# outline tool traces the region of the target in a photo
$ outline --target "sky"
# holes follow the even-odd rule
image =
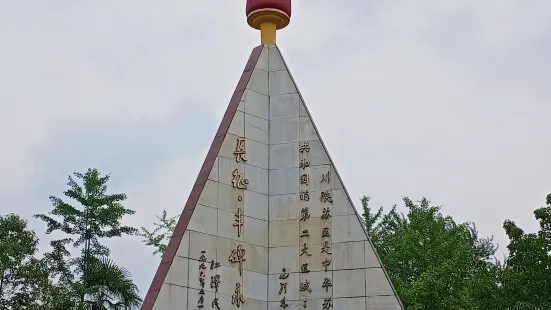
[[[400,204],[402,195],[417,200],[425,196],[458,222],[475,222],[482,236],[494,236],[503,253],[508,242],[501,225],[509,218],[528,231],[538,229],[532,211],[545,204],[545,196],[551,192],[551,59],[551,2],[546,0],[519,1],[433,0],[362,1],[294,0],[291,25],[278,33],[278,44],[340,174],[358,208],[361,195],[371,195],[373,207]],[[52,237],[44,235],[45,226],[31,215],[51,211],[48,195],[61,195],[70,173],[93,167],[111,175],[110,191],[128,193],[127,207],[138,211],[124,222],[135,227],[152,226],[153,215],[165,209],[175,215],[181,211],[252,48],[259,44],[259,33],[246,25],[243,1],[124,0],[66,1],[0,1],[0,214],[14,212],[26,217],[43,241]],[[109,242],[113,247],[112,258],[131,270],[143,294],[148,288],[160,260],[134,236]]]

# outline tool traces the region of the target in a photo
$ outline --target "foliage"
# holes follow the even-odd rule
[[[76,172],[68,178],[68,189],[64,192],[65,196],[77,202],[80,206],[76,207],[61,199],[54,196],[49,197],[54,207],[49,215],[39,214],[34,216],[47,224],[47,233],[59,232],[65,234],[66,238],[55,240],[51,243],[53,251],[46,256],[51,266],[51,270],[59,278],[55,293],[66,298],[60,303],[70,309],[83,307],[85,297],[92,298],[92,302],[100,302],[108,309],[134,309],[141,300],[138,295],[137,288],[128,284],[132,282],[129,272],[117,266],[106,258],[111,254],[109,249],[101,240],[135,234],[137,230],[133,227],[120,225],[124,215],[131,215],[136,212],[124,207],[122,202],[126,199],[126,195],[121,193],[113,194],[107,194],[107,185],[110,175],[101,176],[97,169],[90,169],[84,174]],[[71,256],[67,246],[80,250],[80,255],[75,257]]]
[[[178,217],[178,215],[172,217],[168,217],[166,209],[165,211],[164,209],[161,216],[155,216],[158,221],[152,224],[156,227],[151,231],[144,227],[141,227],[141,232],[137,234],[143,238],[142,242],[146,244],[146,246],[152,246],[154,250],[153,254],[163,254],[166,250],[170,239],[175,229]]]
[[[38,241],[36,234],[32,231],[28,229],[26,221],[15,214],[9,214],[5,216],[0,216],[0,309],[38,309],[41,305],[40,300],[43,300],[46,291],[49,285],[49,281],[47,267],[45,260],[36,258]]]
[[[546,200],[547,206],[534,210],[535,219],[539,221],[540,227],[538,233],[526,233],[512,221],[505,221],[503,226],[507,235],[510,240],[508,247],[509,253],[503,273],[503,297],[507,304],[509,309],[514,310],[528,310],[551,309],[551,193]]]
[[[457,224],[451,217],[442,215],[439,207],[431,206],[429,201],[424,198],[416,204],[407,197],[403,198],[407,214],[396,212],[396,205],[386,214],[380,209],[373,214],[368,204],[370,197],[362,197],[362,203],[366,227],[379,254],[406,308],[410,310],[425,309],[437,310],[442,309],[498,309],[497,280],[500,267],[498,262],[493,259],[496,249],[491,239],[480,239],[475,226],[470,223]]]

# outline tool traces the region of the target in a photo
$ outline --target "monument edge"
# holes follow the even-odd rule
[[[296,87],[298,95],[304,106],[306,113],[311,121],[312,119],[312,125],[316,132],[323,148],[329,159],[330,163],[343,186],[342,186],[348,200],[352,205],[357,218],[361,223],[361,218],[346,188],[345,183],[338,172],[338,170],[332,159],[330,154],[313,119],[309,111],[305,101],[298,87]],[[370,243],[375,255],[380,263],[382,269],[387,279],[398,302],[401,307],[401,309],[405,309],[400,297],[397,292],[394,285],[391,280],[389,275],[377,251],[372,242],[370,237],[365,229],[364,225],[362,225],[362,228],[367,237],[368,242]],[[280,49],[277,44],[272,48],[276,48],[280,56],[284,66],[288,73],[290,78],[295,85],[297,85]]]
[[[240,103],[245,88],[249,81],[264,46],[260,45],[253,49],[247,62],[244,70],[234,91],[222,120],[216,133],[194,185],[188,197],[188,199],[180,216],[174,232],[172,235],[165,253],[154,276],[140,309],[143,310],[153,310],[156,301],[182,239],[204,186],[213,167],[216,157],[220,150],[222,143]]]

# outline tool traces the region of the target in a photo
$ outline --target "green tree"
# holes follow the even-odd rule
[[[177,223],[178,215],[172,217],[168,217],[167,211],[164,209],[161,216],[155,216],[158,221],[153,223],[154,227],[152,231],[144,227],[141,227],[141,232],[137,234],[143,238],[142,242],[146,244],[146,246],[150,246],[154,248],[154,255],[158,254],[162,255],[166,250],[170,239],[175,229]]]
[[[53,208],[49,215],[39,214],[34,216],[47,224],[47,234],[54,232],[64,233],[66,238],[53,241],[51,244],[54,250],[48,257],[54,270],[60,274],[56,294],[70,298],[62,303],[69,304],[73,307],[82,308],[86,299],[92,298],[91,302],[101,303],[107,309],[134,309],[141,301],[138,295],[137,287],[127,284],[132,281],[129,272],[116,266],[113,262],[106,260],[110,253],[109,248],[101,240],[135,234],[137,230],[133,227],[121,225],[124,216],[136,213],[122,205],[127,196],[123,193],[107,194],[107,186],[110,176],[106,175],[102,176],[97,169],[89,169],[85,174],[76,172],[69,176],[68,189],[63,193],[66,197],[75,201],[78,207],[72,205],[58,197],[50,196]],[[80,250],[80,255],[71,258],[68,245]],[[106,302],[102,299],[93,299],[108,295],[110,302]],[[117,302],[112,299],[120,298]],[[119,290],[116,294],[114,288]]]
[[[506,302],[508,310],[530,310],[551,309],[551,194],[549,194],[546,200],[547,206],[534,210],[535,219],[539,221],[540,227],[538,233],[526,233],[513,222],[509,220],[505,221],[503,226],[510,241],[508,246],[509,254],[505,262],[505,266],[502,279],[503,285],[503,298]]]
[[[424,198],[416,203],[407,197],[403,198],[407,214],[397,212],[395,206],[386,214],[380,209],[376,212],[372,212],[369,206],[369,197],[362,197],[362,203],[367,231],[371,233],[371,238],[407,310],[465,310],[500,309],[497,280],[500,268],[499,263],[493,258],[496,248],[491,238],[480,239],[475,226],[470,223],[457,224],[451,217],[442,215],[439,207],[431,206],[429,201]]]
[[[37,309],[41,305],[40,301],[44,299],[45,293],[49,285],[49,276],[46,263],[44,259],[39,259],[34,256],[39,252],[37,248],[39,241],[34,231],[28,229],[26,221],[15,214],[9,214],[5,216],[0,216],[0,309]]]

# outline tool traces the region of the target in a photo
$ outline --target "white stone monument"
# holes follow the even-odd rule
[[[266,44],[263,34],[263,44],[253,50],[209,151],[143,304],[142,310],[234,309],[253,310],[364,310],[403,310],[402,305],[364,229],[360,218],[322,141],[300,93],[276,45]]]

